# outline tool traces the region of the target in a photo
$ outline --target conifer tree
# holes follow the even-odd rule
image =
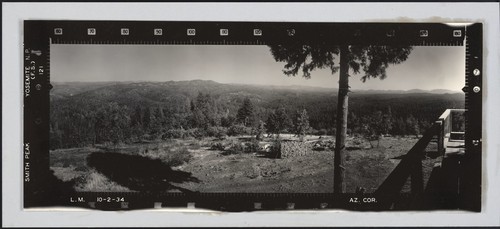
[[[254,106],[249,98],[245,98],[241,107],[238,109],[237,116],[238,121],[244,125],[247,126],[251,125],[253,121],[254,110]]]
[[[361,79],[364,83],[367,79],[374,78],[386,79],[386,70],[390,64],[398,64],[404,62],[407,58],[413,47],[405,46],[400,46],[396,47],[388,46],[379,46],[369,45],[365,46],[344,44],[340,45],[306,44],[308,43],[275,43],[269,45],[272,55],[277,62],[285,62],[283,73],[289,76],[296,76],[301,71],[304,78],[310,78],[313,70],[326,68],[331,70],[332,74],[339,72],[339,84],[337,110],[335,151],[334,160],[334,193],[345,193],[345,187],[344,181],[345,175],[345,142],[347,131],[348,102],[349,84],[349,73],[352,72],[356,74],[363,72]],[[340,59],[337,65],[335,62],[337,57]]]
[[[300,141],[304,141],[304,138],[307,133],[311,130],[311,128],[309,124],[309,117],[306,109],[303,109],[302,112],[298,112],[296,116],[295,125],[295,134],[299,135]]]

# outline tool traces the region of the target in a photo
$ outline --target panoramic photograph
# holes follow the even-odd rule
[[[289,193],[372,193],[389,190],[393,172],[409,174],[398,192],[410,193],[417,189],[434,191],[432,184],[440,181],[432,178],[444,159],[464,153],[465,113],[465,51],[463,46],[395,46],[247,45],[109,45],[51,44],[50,49],[50,80],[53,87],[50,93],[50,168],[55,176],[78,192],[122,192]],[[418,158],[421,186],[416,186],[414,172],[396,168],[406,158]]]

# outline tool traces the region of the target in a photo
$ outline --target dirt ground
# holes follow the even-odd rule
[[[220,152],[201,149],[193,151],[194,159],[190,163],[178,167],[178,169],[192,173],[194,177],[200,178],[200,183],[187,183],[178,185],[190,190],[204,192],[333,192],[333,152],[329,151],[316,152],[309,157],[277,159],[269,158],[254,153],[248,154],[222,155]]]
[[[195,179],[171,183],[177,187],[191,191],[210,192],[283,193],[333,193],[333,170],[334,154],[332,150],[314,151],[304,156],[288,158],[273,158],[261,153],[253,153],[225,154],[220,150],[212,150],[208,145],[187,148],[192,157],[189,162],[172,167],[172,171],[180,171],[189,173]],[[405,154],[419,140],[414,137],[388,137],[382,138],[378,147],[369,148],[369,144],[361,139],[351,137],[347,139],[346,173],[345,183],[347,192],[353,192],[358,187],[363,187],[368,192],[373,192],[383,181],[397,165],[401,160],[396,158]],[[64,149],[51,151],[51,168],[56,176],[63,181],[78,180],[80,184],[77,190],[84,191],[103,191],[107,190],[134,191],[135,189],[125,183],[113,180],[113,178],[102,174],[87,165],[85,158],[91,153],[107,151],[99,148],[80,148],[78,149]],[[136,150],[145,145],[128,145],[114,150],[126,154],[133,154]],[[434,159],[424,159],[424,168],[432,168]],[[181,143],[188,146],[193,145],[195,140],[188,140]],[[168,191],[177,192],[180,190],[175,188]],[[84,179],[95,179],[90,181]]]

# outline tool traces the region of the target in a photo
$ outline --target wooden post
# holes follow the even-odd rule
[[[421,159],[418,159],[414,164],[411,173],[411,192],[413,195],[423,193],[424,188],[423,173],[422,167],[422,163]]]
[[[440,119],[441,120],[436,121],[436,123],[438,126],[437,138],[438,150],[438,154],[440,154],[444,156],[444,150],[445,152],[444,145],[444,121]]]

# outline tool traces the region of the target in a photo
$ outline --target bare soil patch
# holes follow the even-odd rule
[[[50,152],[51,168],[61,181],[75,181],[74,188],[78,191],[142,191],[152,187],[157,191],[177,192],[181,191],[266,193],[273,192],[302,193],[333,193],[333,169],[334,153],[332,149],[314,150],[304,156],[288,158],[275,158],[260,150],[253,152],[239,152],[227,154],[224,149],[214,149],[213,143],[221,140],[224,144],[230,141],[234,144],[247,141],[243,138],[220,140],[207,138],[202,140],[171,140],[162,142],[124,145],[117,147],[93,147],[55,150]],[[399,163],[400,159],[419,139],[414,137],[382,137],[379,147],[370,148],[366,140],[350,136],[347,140],[346,171],[346,184],[347,192],[354,192],[357,187],[363,187],[368,192],[373,192]],[[424,178],[429,174],[436,159],[424,158]],[[89,157],[95,157],[99,155],[101,163],[89,163]],[[310,135],[308,139],[312,146],[318,138]],[[271,140],[266,138],[260,145],[268,144]],[[179,173],[187,179],[175,179]],[[431,144],[428,151],[435,150]],[[157,171],[150,167],[161,168]],[[104,156],[112,152],[112,156]]]

